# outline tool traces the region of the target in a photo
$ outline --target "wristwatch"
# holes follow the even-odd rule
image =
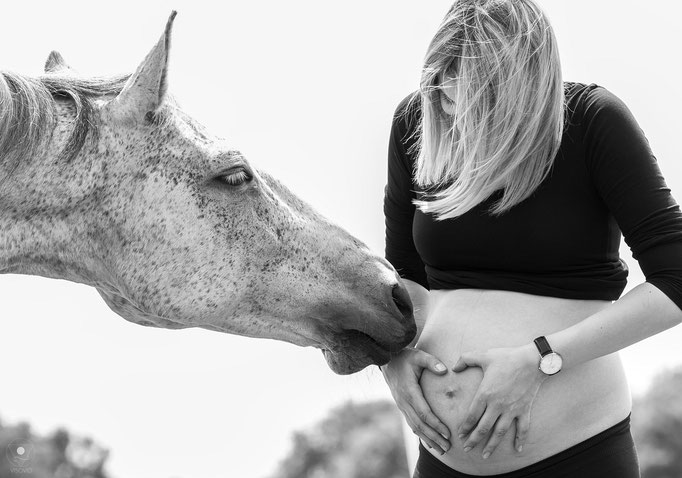
[[[555,375],[561,370],[562,364],[562,356],[552,350],[547,340],[543,335],[533,340],[540,354],[539,369],[542,372],[547,375]]]

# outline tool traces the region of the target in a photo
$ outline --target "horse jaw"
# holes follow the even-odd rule
[[[102,287],[97,287],[96,289],[110,309],[118,315],[131,322],[139,325],[169,329],[181,329],[191,327],[188,325],[176,322],[163,317],[157,316],[143,311],[132,302],[119,293],[108,288]]]

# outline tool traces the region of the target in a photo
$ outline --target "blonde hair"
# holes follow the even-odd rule
[[[457,0],[444,19],[427,51],[420,87],[422,109],[419,148],[414,175],[417,184],[436,192],[426,192],[425,199],[413,201],[422,211],[436,214],[438,220],[456,217],[465,213],[502,188],[504,194],[490,209],[491,214],[498,216],[530,196],[546,177],[560,146],[564,122],[564,90],[556,39],[548,20],[534,0]],[[445,113],[441,108],[444,77],[454,102],[452,115]]]

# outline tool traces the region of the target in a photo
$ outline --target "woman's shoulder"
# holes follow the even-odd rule
[[[653,156],[646,136],[630,109],[621,98],[605,87],[594,83],[587,84],[575,83],[566,88],[566,98],[568,107],[572,112],[568,127],[579,128],[579,136],[584,145],[587,164],[594,170],[600,167],[614,175],[627,161],[632,160],[629,167],[632,171],[638,161],[646,164]]]
[[[404,114],[410,111],[417,110],[421,110],[421,101],[419,89],[411,92],[400,101],[395,111],[396,115],[400,114]]]
[[[565,96],[565,103],[567,108],[572,115],[578,114],[580,120],[588,120],[600,115],[618,114],[626,107],[623,101],[611,91],[604,86],[594,83],[564,82]]]
[[[404,132],[410,131],[417,127],[421,119],[421,109],[422,111],[421,97],[418,89],[412,92],[402,99],[395,110],[393,118],[394,123],[400,126],[400,129]]]

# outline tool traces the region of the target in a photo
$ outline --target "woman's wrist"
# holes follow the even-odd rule
[[[549,376],[542,372],[539,366],[541,357],[535,344],[531,342],[519,347],[520,352],[523,357],[524,363],[526,364],[524,368],[532,370],[543,380],[549,377]]]
[[[520,347],[523,353],[526,358],[528,363],[534,365],[537,369],[539,360],[539,354],[537,348],[534,343],[530,342]]]
[[[392,355],[389,361],[381,365],[378,365],[379,370],[385,375],[386,369],[396,358],[403,354],[406,350],[414,348],[410,345],[409,345],[404,348],[394,355]]]

